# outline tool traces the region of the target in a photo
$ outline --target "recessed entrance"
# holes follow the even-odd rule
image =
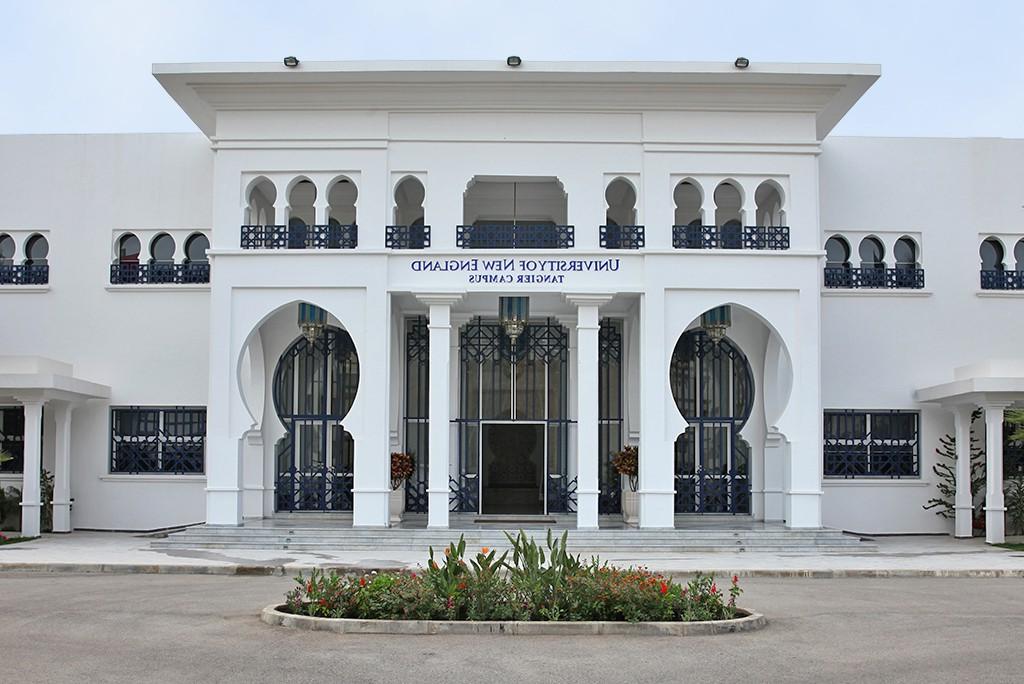
[[[544,468],[544,423],[483,423],[482,428],[482,489],[481,512],[485,514],[544,514],[544,492],[542,487]]]

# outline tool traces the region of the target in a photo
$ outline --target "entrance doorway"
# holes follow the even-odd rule
[[[481,513],[486,514],[502,514],[539,515],[545,513],[544,492],[542,488],[545,458],[544,451],[544,423],[483,423],[482,428],[482,484]]]

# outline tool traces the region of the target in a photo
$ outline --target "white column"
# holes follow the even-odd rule
[[[999,544],[1005,542],[1004,523],[1005,509],[1003,491],[1003,430],[1004,410],[1009,403],[987,403],[983,406],[986,425],[986,497],[985,501],[986,523],[986,541],[990,544]]]
[[[610,301],[611,296],[577,295],[566,295],[566,300],[577,307],[577,490],[577,528],[598,528],[599,475],[598,452],[599,422],[599,306]]]
[[[209,385],[207,402],[206,469],[206,524],[238,526],[242,524],[242,501],[243,481],[242,444],[240,437],[248,426],[232,425],[232,406],[238,407],[235,414],[238,423],[251,421],[244,418],[249,414],[241,403],[241,394],[237,385],[237,361],[242,345],[233,350],[231,325],[233,307],[230,287],[214,278],[210,295],[209,372]]]
[[[318,195],[314,203],[314,223],[317,225],[329,225],[329,213],[330,207],[326,195],[322,197]]]
[[[673,528],[675,523],[674,436],[667,434],[666,410],[668,386],[668,367],[665,340],[665,293],[659,285],[649,285],[647,292],[642,295],[640,319],[640,417],[639,472],[640,528]]]
[[[973,407],[969,405],[953,407],[956,450],[956,459],[955,476],[956,480],[955,503],[955,536],[959,538],[971,538],[973,533],[973,499],[971,489],[971,416]]]
[[[41,502],[40,480],[41,466],[41,437],[43,400],[19,400],[24,410],[23,462],[22,511],[21,535],[28,537],[40,536],[41,526],[40,516]]]
[[[451,305],[461,299],[461,295],[422,295],[417,298],[429,306],[429,389],[428,412],[428,528],[447,528],[449,524],[449,464],[450,442],[450,359]]]
[[[71,473],[70,444],[70,435],[73,404],[61,402],[53,404],[55,428],[55,454],[53,506],[53,532],[71,532],[73,528],[71,521],[71,492],[70,477]]]

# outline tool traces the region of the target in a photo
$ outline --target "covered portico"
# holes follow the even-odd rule
[[[970,486],[961,487],[960,483],[971,481],[971,416],[979,407],[984,413],[985,434],[986,480],[984,505],[986,528],[986,541],[991,545],[1005,542],[1005,519],[1003,463],[1003,427],[1005,410],[1012,405],[1024,402],[1024,362],[1017,360],[991,360],[954,369],[954,381],[918,389],[915,395],[918,402],[941,404],[954,414],[956,451],[955,537],[972,537],[972,516],[974,503]]]
[[[71,510],[71,422],[74,408],[91,399],[110,399],[109,386],[83,380],[75,376],[72,365],[43,357],[31,356],[0,356],[0,396],[5,402],[20,405],[24,411],[22,506],[21,535],[29,537],[39,536],[41,529],[41,509],[43,505],[40,482],[43,448],[43,407],[53,412],[53,422],[56,427],[54,437],[53,532],[68,532],[72,531]]]

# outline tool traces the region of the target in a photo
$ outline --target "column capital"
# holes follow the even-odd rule
[[[614,295],[610,294],[584,293],[565,293],[563,296],[568,303],[580,308],[588,306],[598,307],[609,302],[613,299]]]
[[[1016,401],[1005,399],[995,399],[993,400],[984,400],[979,403],[979,405],[986,413],[991,410],[994,411],[1003,411],[1013,405]]]
[[[14,395],[14,400],[24,407],[31,406],[44,406],[48,401],[48,399],[39,395]]]
[[[415,298],[420,302],[428,306],[451,306],[459,302],[464,297],[464,293],[460,292],[434,292],[430,293],[414,293]]]

